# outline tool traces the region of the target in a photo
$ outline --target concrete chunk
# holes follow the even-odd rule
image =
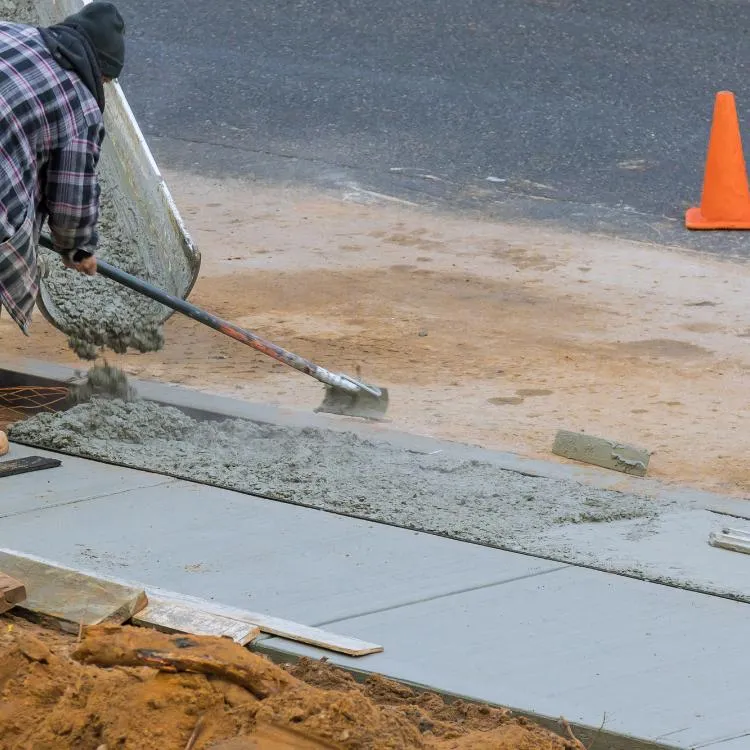
[[[554,454],[570,459],[637,476],[645,476],[650,457],[650,452],[633,446],[606,439],[593,436],[583,433],[578,433],[565,430],[559,430],[556,436],[552,450]]]

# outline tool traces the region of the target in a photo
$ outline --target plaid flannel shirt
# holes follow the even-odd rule
[[[47,218],[55,247],[61,251],[85,250],[93,254],[97,242],[96,225],[98,219],[100,190],[96,173],[104,132],[101,113],[95,99],[77,75],[60,67],[49,52],[36,28],[17,24],[0,23],[0,302],[26,334],[38,291],[37,242],[43,223]]]

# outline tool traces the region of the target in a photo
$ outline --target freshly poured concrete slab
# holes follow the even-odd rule
[[[126,491],[84,502],[0,519],[0,545],[52,559],[62,564],[127,579],[313,625],[388,607],[398,607],[412,602],[525,577],[543,576],[566,567],[561,564],[275,502],[206,486],[179,481],[165,485]],[[100,465],[90,461],[86,471],[95,475]]]
[[[569,524],[547,531],[540,536],[539,545],[550,551],[551,555],[573,560],[577,563],[658,580],[691,589],[750,601],[750,559],[743,555],[709,545],[709,535],[728,525],[750,529],[750,521],[737,520],[727,525],[728,518],[705,510],[694,509],[668,512],[648,521],[631,520],[586,524]]]
[[[384,645],[385,653],[360,659],[335,658],[340,663],[465,695],[596,726],[607,711],[607,729],[685,747],[737,738],[750,731],[743,702],[744,677],[741,659],[750,626],[748,605],[399,529],[180,481],[111,493],[96,498],[0,518],[0,544],[100,573],[291,619]],[[294,653],[327,653],[270,638],[262,643]],[[102,464],[80,460],[80,480],[97,481]],[[142,473],[123,471],[128,479]]]
[[[747,750],[750,746],[750,731],[744,735],[715,743],[710,745],[710,750]]]
[[[743,563],[703,556],[683,566],[683,548],[678,544],[662,544],[654,561],[640,559],[634,541],[663,528],[665,537],[678,535],[683,514],[695,511],[689,523],[707,537],[711,530],[699,499],[690,493],[668,496],[661,492],[650,495],[644,483],[641,492],[600,491],[568,478],[539,477],[528,471],[503,468],[504,455],[449,443],[423,457],[424,440],[382,431],[378,441],[335,438],[332,426],[310,445],[308,436],[296,427],[288,432],[289,414],[270,429],[239,422],[223,432],[216,427],[152,405],[124,413],[110,403],[112,424],[139,418],[146,425],[184,419],[186,424],[175,431],[168,427],[141,445],[101,427],[108,424],[101,411],[94,423],[103,430],[76,443],[76,419],[57,447],[99,456],[136,466],[147,466],[310,507],[491,546],[566,563],[581,564],[724,595],[750,597],[750,582],[745,590],[735,583],[746,578]],[[233,406],[236,415],[250,417],[250,405],[159,385],[137,383],[144,396],[171,400],[197,416],[196,409]],[[219,458],[204,447],[226,438],[226,452]],[[25,437],[43,442],[49,425],[38,426]],[[186,450],[182,434],[201,436]],[[316,415],[295,415],[299,423]],[[602,546],[600,538],[612,539],[610,546]],[[316,450],[323,440],[329,452]],[[268,440],[270,430],[279,440]]]
[[[332,661],[351,668],[375,672],[453,693],[551,716],[563,715],[569,720],[597,728],[604,719],[606,730],[685,748],[703,747],[742,736],[749,747],[750,713],[747,709],[746,663],[739,655],[746,653],[750,619],[750,605],[573,567],[552,574],[524,579],[328,624],[340,633],[355,632],[362,638],[378,637],[385,652],[356,660],[335,656]],[[322,652],[271,638],[259,644],[262,649],[318,657]]]
[[[32,455],[48,456],[62,461],[62,465],[45,471],[0,478],[0,518],[64,504],[75,503],[102,496],[114,495],[128,489],[160,485],[173,481],[160,475],[117,467],[11,443],[10,451],[6,458],[19,458]]]

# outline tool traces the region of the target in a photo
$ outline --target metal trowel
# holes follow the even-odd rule
[[[332,373],[306,359],[262,338],[250,331],[239,327],[212,314],[181,298],[174,296],[159,288],[112,265],[101,259],[97,259],[97,271],[101,275],[216,330],[261,352],[274,359],[318,380],[326,386],[326,394],[322,404],[314,411],[377,420],[382,419],[388,407],[388,394],[387,389],[367,384],[346,375]],[[47,249],[54,250],[51,240],[42,234],[38,243]],[[48,306],[51,301],[45,298],[44,303]]]

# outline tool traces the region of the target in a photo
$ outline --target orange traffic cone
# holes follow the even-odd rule
[[[686,214],[685,224],[688,229],[706,230],[711,229],[750,229],[750,194],[734,94],[723,90],[716,97],[705,170],[701,204],[699,208],[690,208]]]

